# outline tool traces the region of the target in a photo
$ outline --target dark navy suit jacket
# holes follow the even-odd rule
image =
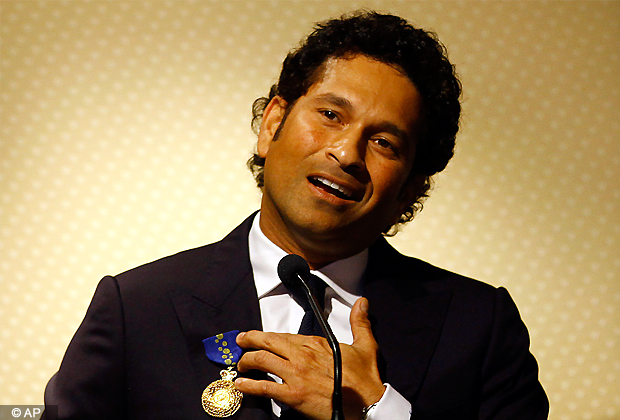
[[[202,409],[200,399],[203,389],[219,377],[220,367],[207,360],[201,340],[219,333],[237,329],[243,331],[261,328],[261,316],[249,258],[248,237],[251,217],[220,242],[167,257],[113,277],[105,277],[99,284],[84,320],[71,342],[59,370],[49,383],[45,393],[45,405],[57,405],[60,419],[210,419]],[[534,420],[547,418],[548,400],[538,380],[538,365],[529,351],[528,333],[508,292],[435,267],[419,260],[401,255],[381,238],[371,246],[363,293],[369,299],[369,313],[380,351],[379,359],[382,378],[412,403],[412,419],[515,419]],[[245,395],[241,409],[231,419],[272,419],[270,400]]]

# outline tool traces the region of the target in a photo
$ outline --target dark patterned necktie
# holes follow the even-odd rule
[[[305,311],[299,330],[298,334],[305,335],[311,335],[325,337],[323,331],[319,322],[316,318],[304,291],[300,288],[293,289],[289,289],[294,299]],[[326,283],[316,276],[311,274],[309,279],[306,282],[316,298],[321,310],[324,310]],[[304,420],[307,418],[284,404],[278,403],[281,408],[280,420]]]
[[[298,334],[303,335],[309,335],[325,337],[319,321],[318,321],[306,296],[303,290],[300,288],[294,290],[290,290],[293,295],[294,300],[303,308],[305,312],[299,329]],[[326,285],[324,281],[312,274],[311,274],[306,282],[316,298],[320,308],[323,312],[324,306]]]

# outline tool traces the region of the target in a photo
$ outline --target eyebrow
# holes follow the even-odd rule
[[[324,100],[333,105],[347,110],[353,110],[353,104],[349,100],[345,98],[329,92],[318,96],[318,99]],[[385,121],[378,124],[377,127],[379,130],[384,131],[400,138],[404,140],[409,140],[410,138],[409,134],[405,131],[400,128],[395,124],[389,121]]]
[[[345,98],[332,93],[328,93],[322,94],[317,97],[317,99],[324,100],[335,106],[349,110],[353,110],[353,104],[349,100]]]
[[[352,111],[354,108],[352,103],[348,99],[330,92],[328,92],[317,96],[317,99],[326,101],[334,106],[342,108],[348,111]],[[376,125],[377,129],[393,135],[408,143],[408,142],[413,141],[408,133],[393,123],[388,121],[384,121]]]
[[[393,135],[403,140],[409,142],[410,138],[409,134],[403,130],[393,123],[385,121],[379,124],[378,127],[381,131],[384,131]]]

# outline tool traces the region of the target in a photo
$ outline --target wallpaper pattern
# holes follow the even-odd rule
[[[45,384],[58,367],[67,344],[81,320],[99,279],[165,255],[218,240],[258,206],[260,196],[245,165],[256,141],[250,130],[250,105],[255,98],[267,94],[286,52],[318,21],[362,6],[401,14],[419,26],[436,31],[447,46],[464,84],[464,114],[456,157],[441,176],[421,215],[391,241],[402,252],[510,290],[529,328],[543,384],[551,400],[552,419],[620,419],[620,170],[620,2],[580,1],[173,1],[37,1],[3,0],[0,7],[0,404],[42,404]]]

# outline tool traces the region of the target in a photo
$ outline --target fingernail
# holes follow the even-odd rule
[[[244,335],[245,337],[245,332],[241,332],[237,335],[236,340],[237,342],[242,339],[243,339]]]
[[[362,310],[366,313],[368,313],[368,301],[365,299],[363,299],[360,306]]]
[[[245,380],[245,378],[236,378],[234,382],[235,386],[242,384]]]

